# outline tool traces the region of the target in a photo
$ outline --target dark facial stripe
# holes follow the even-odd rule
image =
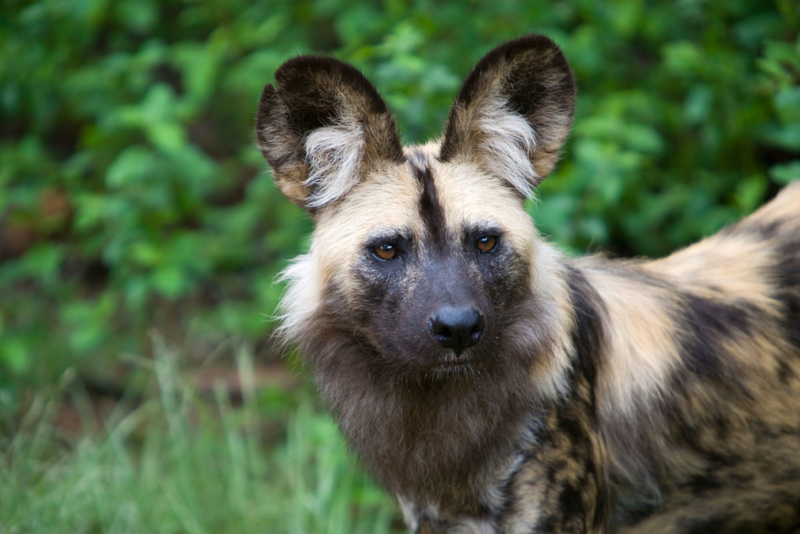
[[[445,241],[445,220],[443,210],[438,200],[437,193],[431,171],[426,158],[423,154],[416,152],[412,156],[409,161],[412,171],[421,184],[423,189],[420,199],[420,214],[433,244],[444,245]]]

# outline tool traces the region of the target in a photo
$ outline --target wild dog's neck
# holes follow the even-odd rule
[[[596,400],[597,370],[603,345],[602,302],[581,271],[564,261],[563,279],[568,288],[565,312],[570,318],[561,324],[569,325],[566,347],[559,347],[570,355],[568,370],[562,376],[560,397],[546,400],[531,414],[529,436],[523,435],[517,455],[524,459],[519,469],[510,475],[505,485],[498,487],[503,494],[509,496],[527,496],[535,501],[536,514],[518,513],[516,503],[506,501],[494,522],[502,532],[530,531],[557,532],[604,532],[609,517],[610,497],[605,474],[606,458],[602,437],[598,434]]]
[[[518,379],[525,376],[525,369],[513,363],[502,370],[483,370],[446,381],[430,382],[395,381],[375,381],[375,376],[366,368],[359,369],[362,379],[332,380],[330,376],[319,378],[323,394],[330,403],[348,442],[371,473],[393,493],[407,496],[418,502],[434,502],[441,506],[460,509],[466,513],[481,514],[481,504],[475,499],[474,488],[486,485],[482,478],[503,469],[517,447],[518,437],[536,405],[530,393],[530,381]]]

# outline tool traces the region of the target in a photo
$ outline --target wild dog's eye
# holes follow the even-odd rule
[[[390,260],[394,258],[397,254],[397,250],[395,246],[391,244],[385,243],[380,245],[373,248],[373,253],[379,258],[383,260]]]
[[[489,252],[495,248],[497,242],[497,238],[493,236],[481,236],[477,241],[476,245],[478,249],[482,252]]]

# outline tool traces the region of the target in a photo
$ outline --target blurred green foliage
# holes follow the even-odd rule
[[[277,192],[254,145],[254,114],[260,91],[283,61],[299,53],[333,54],[358,66],[374,81],[394,111],[406,142],[415,142],[437,136],[461,81],[482,55],[505,40],[534,31],[552,36],[563,48],[578,79],[578,112],[560,169],[540,187],[540,201],[529,207],[540,229],[571,252],[605,248],[622,255],[662,255],[748,213],[800,173],[800,5],[793,0],[674,0],[468,1],[358,2],[347,0],[252,1],[248,0],[5,0],[0,17],[0,405],[13,405],[23,389],[51,383],[71,365],[88,374],[99,372],[122,351],[147,352],[145,331],[152,327],[205,349],[227,337],[265,338],[281,288],[272,281],[287,260],[303,250],[311,223]]]
[[[314,406],[312,388],[299,391],[282,410],[264,395],[268,389],[256,387],[252,357],[245,346],[236,350],[237,370],[243,386],[239,405],[233,406],[226,386],[219,384],[210,397],[193,388],[180,368],[177,352],[157,342],[152,359],[143,361],[150,379],[158,383],[158,391],[144,400],[123,398],[102,422],[104,433],[96,427],[92,400],[74,373],[66,373],[62,382],[37,392],[14,435],[0,434],[0,530],[4,534],[61,533],[148,534],[239,534],[243,532],[278,534],[391,534],[399,520],[397,507],[353,463],[333,421]],[[84,426],[84,432],[72,435],[58,425],[58,412],[65,404],[74,406]],[[276,426],[288,429],[278,444],[270,436]]]

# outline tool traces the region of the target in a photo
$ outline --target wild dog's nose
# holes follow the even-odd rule
[[[478,343],[483,335],[485,324],[483,315],[474,308],[459,308],[447,307],[441,309],[429,318],[429,328],[433,336],[441,346],[454,350],[456,355],[460,355],[464,350]]]

